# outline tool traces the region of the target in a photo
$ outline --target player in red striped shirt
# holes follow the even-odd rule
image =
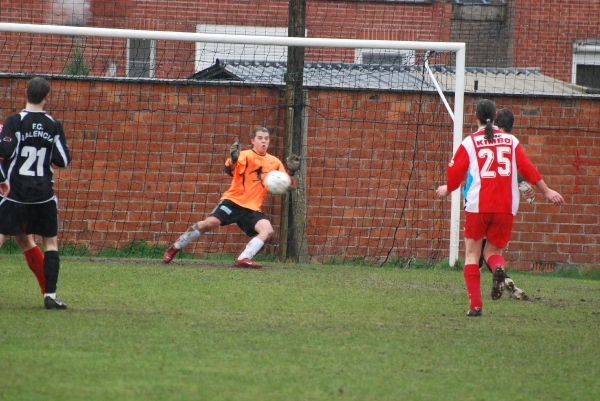
[[[496,106],[491,100],[483,99],[478,102],[475,116],[479,129],[465,138],[455,153],[448,167],[447,174],[447,184],[439,187],[436,191],[437,197],[444,197],[458,188],[467,173],[473,178],[465,197],[465,223],[464,227],[465,259],[464,276],[470,304],[468,316],[482,316],[482,303],[480,287],[480,272],[478,264],[483,238],[487,238],[487,245],[490,255],[487,260],[493,272],[492,299],[499,299],[504,289],[506,263],[502,256],[502,252],[510,239],[514,216],[518,209],[520,194],[518,187],[517,172],[539,189],[549,201],[557,205],[564,203],[563,197],[557,192],[547,187],[540,174],[530,161],[516,137],[493,126],[496,115]]]

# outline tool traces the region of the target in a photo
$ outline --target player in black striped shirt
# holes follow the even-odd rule
[[[42,236],[43,255],[44,303],[46,309],[66,309],[66,304],[56,296],[56,290],[59,272],[57,199],[53,187],[53,166],[66,167],[71,159],[64,132],[61,123],[50,116],[44,111],[50,89],[48,81],[41,77],[35,77],[28,82],[26,94],[27,102],[24,110],[7,118],[0,134],[0,181],[0,247],[7,236],[13,236],[26,255],[25,247],[34,245],[32,234]]]

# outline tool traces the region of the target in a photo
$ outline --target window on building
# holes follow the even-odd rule
[[[571,81],[573,84],[600,89],[600,40],[596,39],[591,39],[583,41],[578,41],[573,44],[573,56],[572,77]]]
[[[577,68],[576,84],[588,87],[595,88],[600,88],[600,65],[579,65]]]
[[[155,69],[156,41],[147,39],[127,39],[127,77],[138,78],[154,78]]]
[[[382,66],[389,67],[398,67],[414,65],[414,51],[408,51],[410,50],[403,51],[384,49],[357,49],[356,52],[355,62],[361,64]]]
[[[215,63],[217,59],[228,62],[287,62],[287,46],[252,45],[244,44],[220,43],[214,43],[196,42],[195,69],[196,72],[206,69]],[[205,25],[199,24],[196,30],[199,33],[216,34],[239,35],[268,36],[279,36],[288,37],[288,27],[263,27],[241,26],[219,25]]]

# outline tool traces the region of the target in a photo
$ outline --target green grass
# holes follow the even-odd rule
[[[262,270],[232,269],[229,262],[214,260],[176,260],[168,267],[154,260],[128,259],[113,261],[63,257],[58,295],[70,306],[67,311],[45,311],[35,280],[20,255],[0,255],[0,396],[0,400],[468,400],[600,400],[600,283],[596,280],[510,272],[516,283],[534,297],[534,302],[513,301],[506,296],[498,301],[489,301],[490,273],[483,272],[484,317],[466,318],[467,301],[461,271],[441,268],[402,268],[336,264],[320,265],[299,265],[271,262]]]

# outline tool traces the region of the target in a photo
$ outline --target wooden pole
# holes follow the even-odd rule
[[[286,117],[284,139],[284,160],[291,154],[301,155],[305,153],[303,135],[305,131],[303,127],[304,99],[302,91],[303,87],[303,75],[305,55],[304,47],[293,47],[288,47],[288,53],[286,83]],[[288,194],[283,198],[280,243],[280,260],[284,261],[290,259],[296,261],[300,260],[301,243],[305,243],[305,229],[303,238],[297,238],[297,234],[302,236],[302,231],[298,231],[297,227],[305,227],[305,213],[298,213],[299,209],[296,205],[298,201],[305,203],[305,195],[298,197],[299,193],[305,194],[305,189],[300,187],[306,182],[300,177],[303,173],[302,168],[295,177],[295,188],[292,194]],[[306,27],[306,0],[290,0],[288,6],[288,37],[305,37]],[[299,208],[306,211],[305,204]],[[305,165],[306,161],[304,157],[301,163]]]

